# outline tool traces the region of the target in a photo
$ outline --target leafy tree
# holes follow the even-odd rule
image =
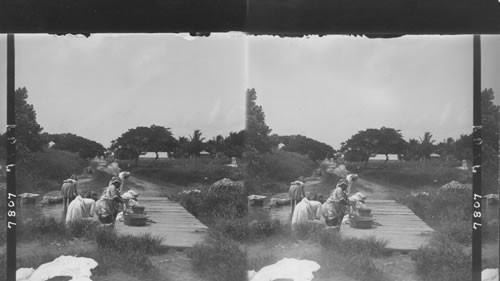
[[[140,155],[145,152],[151,151],[156,153],[155,161],[159,158],[158,152],[163,151],[170,151],[174,149],[176,145],[176,141],[173,137],[169,127],[167,128],[160,126],[153,125],[149,127],[138,127],[131,129],[124,133],[112,143],[111,149],[115,150],[120,156],[124,153],[132,155],[135,160],[136,165]]]
[[[90,158],[97,156],[103,155],[105,148],[100,144],[96,142],[82,137],[77,135],[68,133],[64,134],[51,134],[45,133],[41,135],[46,143],[53,141],[55,144],[53,148],[78,153],[80,157],[85,159]]]
[[[421,158],[425,158],[429,159],[430,158],[430,154],[432,154],[435,149],[435,148],[434,144],[435,140],[432,140],[432,134],[429,132],[425,132],[423,138],[420,138],[420,144],[419,146],[418,153]]]
[[[500,113],[499,106],[494,104],[494,93],[492,89],[486,89],[482,91],[481,107],[482,123],[482,151],[481,155],[482,159],[482,184],[484,193],[498,193],[498,175],[499,135]]]
[[[229,157],[241,157],[243,153],[245,145],[245,130],[242,130],[238,132],[230,132],[228,137],[224,140],[224,153]]]
[[[335,151],[331,146],[313,139],[300,135],[295,135],[291,136],[277,136],[278,143],[282,143],[285,145],[283,149],[287,151],[300,153],[307,156],[314,161],[324,159],[329,155],[334,155]],[[271,138],[276,139],[274,134]]]
[[[27,100],[28,98],[28,90],[24,87],[22,88],[18,88],[15,92],[16,127],[16,147],[18,158],[22,161],[28,160],[27,159],[32,152],[39,151],[42,149],[43,142],[40,133],[42,132],[43,128],[37,123],[35,110],[32,104],[28,104]]]
[[[472,138],[473,140],[472,133],[471,134],[465,135],[461,135],[459,139],[456,140],[455,144],[456,148],[456,152],[455,157],[459,160],[464,160],[472,161],[473,150],[472,145]]]
[[[387,155],[384,164],[388,161],[388,154],[393,153],[401,154],[405,151],[407,144],[403,138],[399,130],[383,127],[379,129],[367,129],[363,131],[360,131],[345,142],[341,149],[343,151],[350,152],[351,155],[358,155],[365,163],[365,167],[367,166],[370,155],[379,153]]]
[[[410,139],[407,147],[405,159],[408,160],[418,160],[419,158],[419,146],[420,144],[418,140],[414,139]]]
[[[262,106],[257,105],[256,102],[257,97],[255,89],[247,89],[246,120],[246,145],[255,150],[262,153],[271,151],[271,144],[269,138],[269,134],[272,130],[265,124],[265,115]]]
[[[205,145],[204,142],[205,138],[201,137],[202,134],[200,130],[196,129],[198,130],[194,130],[193,135],[190,136],[188,151],[189,155],[193,155],[198,156],[203,149]]]

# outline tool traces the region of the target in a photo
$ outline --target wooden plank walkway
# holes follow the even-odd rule
[[[388,241],[386,248],[391,250],[404,251],[412,251],[427,243],[434,230],[430,227],[405,206],[398,203],[392,200],[366,200],[367,207],[372,209],[373,220],[382,225],[369,229],[355,229],[344,224],[341,228],[341,234],[347,236],[360,238],[368,236],[374,236],[380,239],[384,239]]]
[[[161,245],[172,248],[189,248],[204,238],[208,227],[203,224],[179,204],[168,200],[167,198],[151,197],[139,197],[139,203],[144,206],[149,218],[157,223],[149,223],[145,226],[137,227],[125,225],[123,222],[117,222],[115,225],[117,232],[124,235],[133,235],[137,236],[146,233],[163,238]]]
[[[386,248],[389,250],[402,251],[412,251],[427,243],[434,230],[430,227],[405,206],[398,203],[392,200],[366,200],[367,207],[372,209],[373,220],[382,226],[375,226],[370,229],[355,229],[346,224],[341,225],[341,234],[347,237],[352,237],[363,238],[369,236],[374,236],[380,239],[384,239],[388,241]],[[286,206],[270,208],[267,206],[261,207],[263,212],[267,212],[270,219],[278,219],[283,222],[290,222],[290,216],[291,206]],[[320,221],[316,220],[314,222],[325,224],[322,217]],[[249,207],[257,211],[255,207]]]

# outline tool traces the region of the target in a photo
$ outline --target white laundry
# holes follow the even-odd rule
[[[291,279],[294,281],[311,281],[314,277],[313,273],[320,269],[320,265],[314,261],[306,260],[301,260],[290,258],[284,258],[274,264],[266,266],[261,269],[250,278],[249,281],[272,281],[278,279]],[[252,271],[248,273],[251,275]]]
[[[305,196],[295,207],[294,211],[292,215],[292,226],[298,224],[303,223],[307,223],[310,219],[312,212],[309,202],[309,200]]]
[[[499,280],[499,276],[498,275],[499,271],[498,268],[486,268],[488,269],[484,269],[481,273],[481,281],[497,281]]]
[[[29,269],[21,268],[16,271],[16,281],[45,281],[51,278],[59,276],[70,276],[73,278],[69,281],[91,281],[90,276],[92,275],[91,270],[97,267],[98,263],[94,260],[90,258],[69,256],[60,256],[51,262],[40,265],[38,268],[28,275]],[[19,279],[18,273],[24,274],[25,279]]]
[[[66,224],[73,222],[81,220],[84,218],[93,217],[96,202],[92,199],[87,198],[83,198],[79,195],[69,204],[66,216]]]

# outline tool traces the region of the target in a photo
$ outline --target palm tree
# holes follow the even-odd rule
[[[434,151],[434,144],[435,140],[432,140],[432,136],[430,132],[425,132],[424,135],[423,139],[421,138],[420,137],[419,153],[420,157],[429,158],[430,158],[430,154]]]
[[[199,156],[199,154],[203,149],[204,143],[202,142],[206,139],[200,136],[202,135],[201,130],[195,129],[192,136],[190,136],[189,149],[189,151],[190,155],[194,155]]]

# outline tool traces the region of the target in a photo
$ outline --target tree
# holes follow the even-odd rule
[[[351,154],[358,155],[365,163],[365,167],[367,166],[370,155],[379,153],[387,155],[384,164],[388,161],[388,154],[393,153],[399,154],[404,152],[407,146],[406,142],[403,138],[399,130],[383,127],[379,129],[367,129],[363,131],[360,131],[345,142],[341,149],[343,151],[349,152]]]
[[[414,139],[409,139],[407,147],[405,159],[408,160],[418,160],[419,158],[419,146],[420,144],[418,140]]]
[[[245,133],[246,141],[246,145],[255,150],[262,153],[271,151],[271,144],[269,138],[269,134],[272,130],[265,124],[265,115],[262,106],[257,105],[256,102],[257,97],[255,89],[247,89],[247,93],[246,116],[246,128]]]
[[[100,144],[96,142],[82,137],[77,135],[68,133],[64,134],[53,134],[43,133],[42,136],[44,140],[44,143],[49,143],[47,142],[53,141],[55,144],[53,148],[56,149],[68,151],[78,153],[80,157],[85,159],[90,158],[97,156],[103,155],[105,148]]]
[[[224,154],[229,157],[241,157],[243,153],[245,145],[245,130],[242,130],[238,132],[230,132],[228,137],[224,140]]]
[[[203,149],[205,144],[202,142],[206,139],[201,137],[202,134],[200,130],[196,129],[194,131],[192,136],[190,136],[189,144],[188,148],[188,152],[190,156],[192,155],[199,156],[200,153]]]
[[[473,152],[472,143],[473,145],[472,140],[473,139],[472,134],[465,135],[461,135],[459,139],[457,139],[455,143],[456,149],[455,157],[459,160],[468,160],[470,163],[472,160]]]
[[[278,136],[277,139],[285,145],[283,149],[287,151],[300,153],[309,156],[310,159],[314,161],[325,159],[328,155],[332,155],[336,152],[331,146],[313,139],[300,135],[294,135],[292,136]],[[273,134],[272,138],[276,138]]]
[[[494,104],[494,93],[492,89],[486,89],[482,91],[481,95],[482,135],[482,151],[481,155],[482,159],[482,184],[484,193],[498,193],[498,175],[499,135],[500,113],[499,106]]]
[[[149,127],[137,127],[134,129],[130,129],[124,133],[112,143],[111,149],[116,151],[120,156],[123,153],[132,155],[134,157],[136,165],[141,154],[145,152],[151,151],[156,153],[155,161],[159,158],[158,152],[163,151],[170,151],[174,149],[176,145],[176,141],[173,137],[169,127],[167,128],[160,126],[153,125]]]
[[[18,88],[15,92],[16,127],[16,148],[18,155],[18,159],[25,161],[32,152],[41,151],[43,143],[40,133],[42,132],[43,128],[37,123],[35,110],[32,104],[27,104],[28,94],[28,90],[24,87],[22,88]]]
[[[430,158],[430,154],[432,154],[435,149],[434,144],[435,140],[432,140],[432,134],[429,132],[425,132],[423,138],[420,138],[420,143],[418,151],[420,157],[423,158],[429,159]]]

